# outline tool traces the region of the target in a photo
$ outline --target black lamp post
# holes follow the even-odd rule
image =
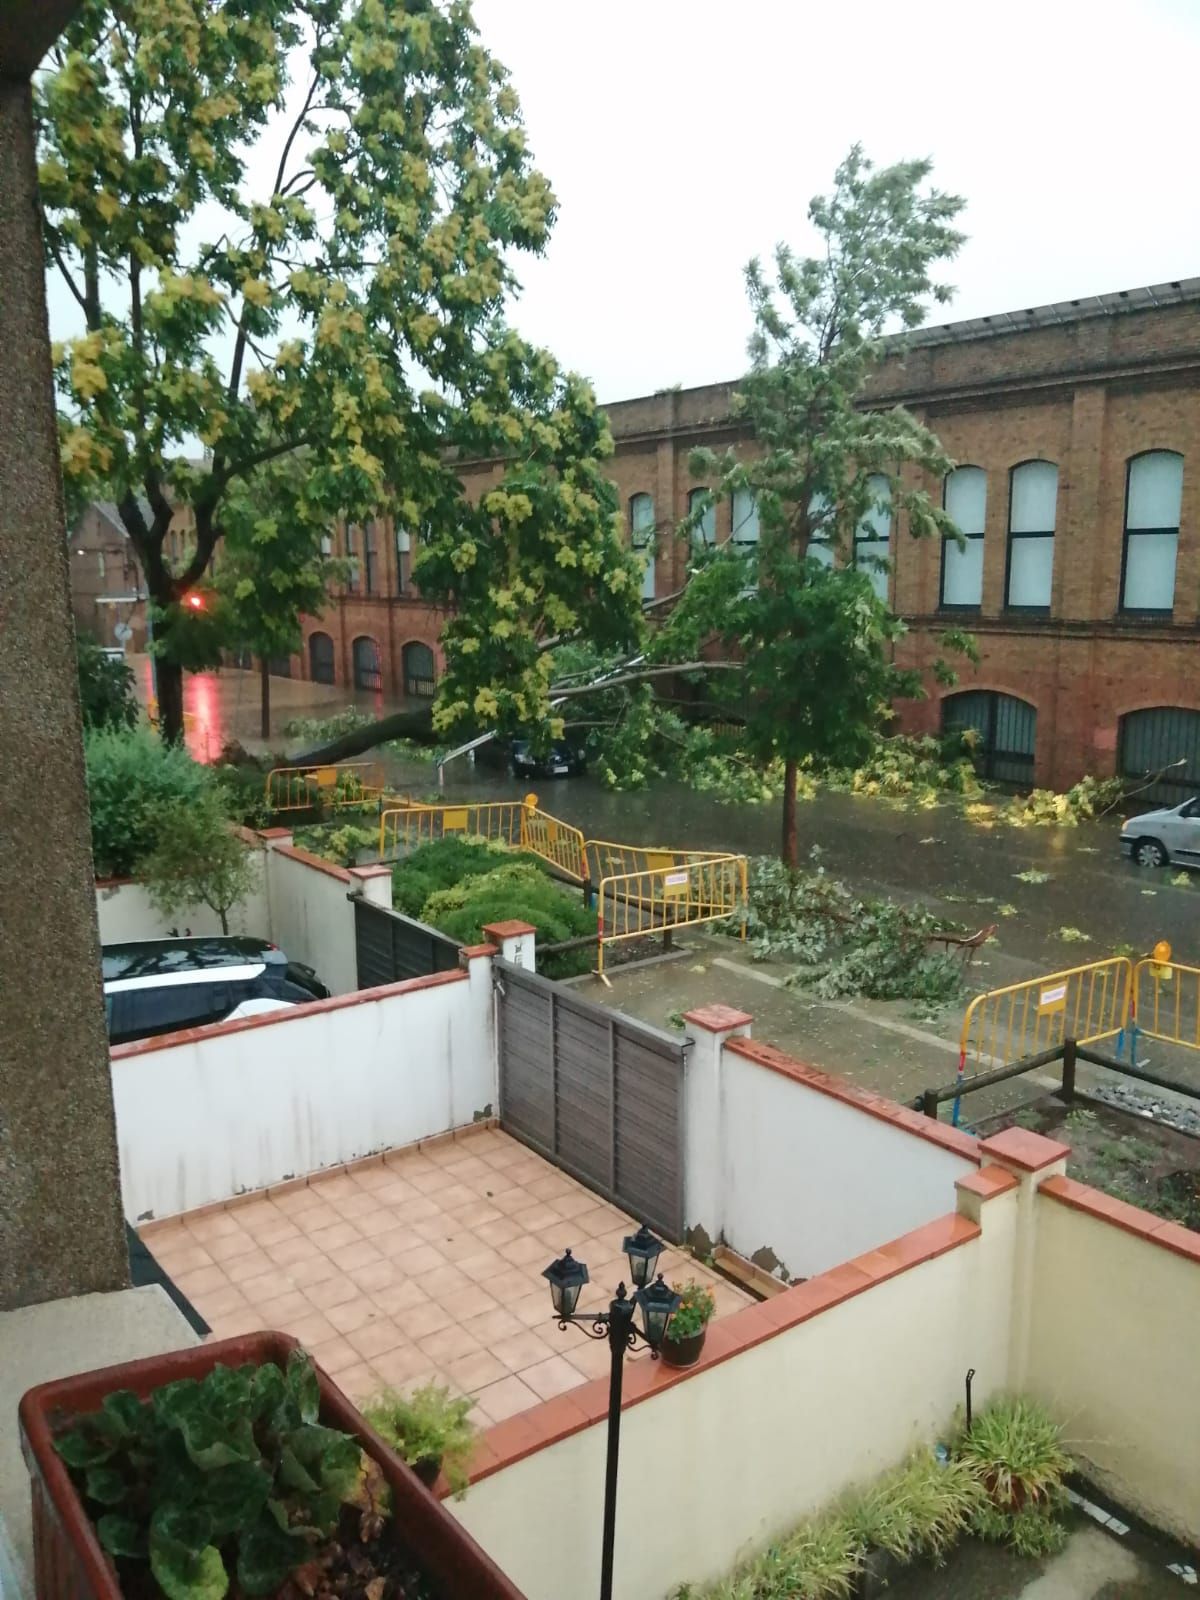
[[[625,1238],[623,1247],[628,1259],[635,1294],[627,1298],[623,1281],[606,1312],[576,1314],[580,1292],[589,1279],[587,1266],[573,1257],[569,1248],[542,1273],[550,1285],[555,1317],[563,1330],[570,1324],[579,1325],[588,1338],[608,1340],[611,1356],[600,1600],[611,1600],[612,1591],[617,1481],[624,1359],[626,1351],[641,1343],[649,1348],[652,1359],[656,1359],[671,1316],[681,1300],[653,1270],[665,1246],[642,1224],[635,1235]],[[635,1326],[634,1313],[640,1308],[643,1327]]]

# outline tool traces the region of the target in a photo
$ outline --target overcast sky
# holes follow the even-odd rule
[[[522,102],[532,150],[560,200],[559,216],[546,257],[520,266],[526,289],[514,315],[522,331],[592,378],[602,401],[733,377],[744,371],[748,322],[740,269],[780,239],[808,248],[806,206],[856,139],[878,164],[931,154],[937,185],[965,196],[966,246],[945,271],[957,294],[935,321],[980,315],[1200,274],[1197,105],[1200,100],[1200,0],[832,0],[605,0],[473,0],[484,43],[509,67]]]

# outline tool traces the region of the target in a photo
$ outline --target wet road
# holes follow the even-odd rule
[[[1119,856],[1117,816],[1076,828],[1012,828],[999,823],[989,829],[969,821],[952,805],[911,811],[874,798],[828,792],[799,807],[801,849],[819,848],[824,866],[865,893],[922,899],[965,926],[998,923],[999,948],[991,948],[995,965],[1002,969],[1010,958],[1048,972],[1129,948],[1146,953],[1161,937],[1170,940],[1177,960],[1200,965],[1200,873],[1185,888],[1171,884],[1172,873],[1140,870]],[[590,778],[519,782],[489,766],[458,760],[447,779],[446,798],[510,798],[536,788],[546,810],[578,825],[589,836],[642,844],[773,854],[778,844],[779,804],[723,806],[680,785],[661,783],[642,793],[614,794]],[[258,750],[258,675],[228,669],[185,678],[189,746],[200,759],[214,759],[227,738]],[[377,715],[390,708],[381,697],[276,677],[271,684],[277,730],[292,716],[332,713],[352,702]],[[400,791],[430,798],[437,784],[431,765],[404,761],[384,755],[390,779]],[[143,699],[150,691],[147,658],[132,658]],[[1059,935],[1062,928],[1079,929],[1089,942],[1065,942]],[[1025,883],[1017,875],[1030,869],[1048,874],[1047,882]],[[1017,908],[1014,915],[999,915],[1003,903]]]

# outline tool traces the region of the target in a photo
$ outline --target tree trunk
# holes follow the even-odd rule
[[[156,676],[160,734],[166,743],[182,743],[184,733],[183,710],[183,669],[178,663],[159,657],[156,663]]]
[[[294,765],[325,765],[342,761],[392,739],[405,738],[424,745],[436,743],[432,722],[432,708],[393,713],[375,722],[346,734],[322,746],[291,758]]]
[[[222,933],[224,936],[229,934],[228,916],[226,908],[219,908],[218,915],[220,920]]]
[[[798,763],[793,759],[786,759],[784,774],[781,862],[792,871],[798,870],[797,797]]]
[[[260,657],[261,714],[260,729],[261,736],[264,741],[269,741],[271,734],[271,696],[269,663],[266,657]]]

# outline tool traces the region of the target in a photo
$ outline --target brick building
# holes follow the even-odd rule
[[[905,405],[934,430],[959,467],[943,485],[927,483],[968,536],[966,549],[910,539],[904,525],[864,527],[862,548],[890,556],[892,570],[878,578],[893,608],[910,626],[898,659],[923,669],[928,699],[899,707],[903,729],[920,732],[964,724],[980,728],[986,772],[1002,780],[1066,787],[1087,772],[1140,774],[1181,761],[1159,792],[1165,797],[1200,791],[1200,278],[917,331],[877,376],[870,399]],[[612,468],[634,542],[647,550],[646,595],[668,595],[685,581],[687,551],[670,534],[698,486],[687,465],[694,447],[754,446],[730,415],[731,383],[631,399],[606,407],[617,445]],[[964,663],[955,690],[944,690],[929,671],[942,630],[959,625],[975,634],[981,657],[978,669]],[[754,507],[727,503],[716,508],[708,537],[752,540],[758,535]]]
[[[133,653],[146,649],[146,603],[140,568],[115,504],[96,502],[86,507],[68,537],[72,609],[77,633],[111,649],[122,647],[114,631],[122,623],[132,630],[125,647]]]

